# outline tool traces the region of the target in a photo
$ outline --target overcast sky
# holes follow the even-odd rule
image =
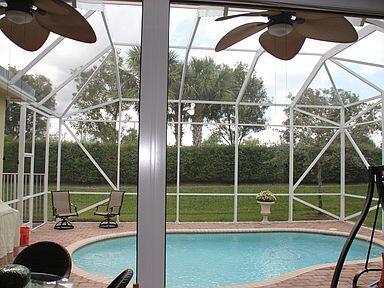
[[[64,40],[28,72],[46,75],[53,82],[53,86],[57,87],[71,75],[71,71],[83,65],[100,53],[109,45],[107,35],[100,13],[96,12],[88,19],[99,37],[96,44],[85,44],[67,39]],[[297,56],[290,61],[280,61],[264,52],[257,65],[255,70],[258,76],[262,78],[269,97],[273,103],[286,104],[290,102],[287,98],[288,93],[296,94],[319,58],[314,56]],[[141,7],[132,5],[106,5],[105,9],[109,26],[114,42],[123,43],[139,44],[141,36]],[[214,47],[220,38],[233,28],[244,23],[252,21],[265,21],[265,19],[257,17],[248,18],[244,17],[218,23],[214,21],[215,17],[202,17],[194,42],[192,46]],[[338,56],[353,59],[384,64],[384,33],[376,32],[339,54]],[[195,19],[197,10],[193,9],[172,8],[170,20],[170,45],[186,45],[190,37]],[[58,37],[52,33],[45,45],[37,52],[26,52],[11,43],[1,32],[0,34],[1,51],[0,56],[0,65],[4,67],[11,65],[21,69]],[[378,92],[330,62],[329,67],[337,87],[357,93],[361,99],[376,96]],[[200,57],[211,56],[216,62],[233,66],[240,62],[250,64],[253,58],[254,53],[224,52],[217,53],[213,51],[201,50],[192,50],[189,57]],[[344,64],[384,89],[384,74],[381,68],[344,63]],[[57,107],[57,112],[63,112],[70,101],[76,89],[74,82],[71,82],[56,95]],[[323,53],[336,44],[311,40],[307,40],[301,51],[306,52]],[[284,119],[283,109],[274,107],[267,110],[268,122],[272,124],[280,124]],[[236,48],[258,49],[260,45],[257,38],[262,34],[258,33],[235,45]],[[315,88],[330,88],[331,84],[325,71],[321,71],[314,80],[310,87]],[[278,140],[278,133],[273,133],[269,130],[256,135],[265,142],[273,142]],[[182,61],[184,57],[185,50],[176,50]],[[188,144],[191,140],[191,135],[187,133],[184,143]],[[209,131],[205,129],[205,137]]]

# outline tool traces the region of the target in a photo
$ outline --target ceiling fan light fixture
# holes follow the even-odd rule
[[[16,10],[8,10],[4,13],[6,14],[6,18],[13,23],[18,25],[27,24],[31,22],[32,22],[33,18],[32,14],[28,12]]]
[[[287,35],[292,32],[294,26],[288,23],[278,23],[276,24],[270,25],[268,28],[268,33],[274,36],[278,37],[282,37]]]

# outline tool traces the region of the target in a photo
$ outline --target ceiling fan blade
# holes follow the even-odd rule
[[[37,20],[39,24],[48,30],[58,34],[65,37],[75,40],[87,43],[92,43],[96,42],[96,35],[93,29],[87,21],[77,10],[73,8],[69,5],[63,2],[64,5],[66,5],[68,13],[67,15],[59,15],[48,13],[44,15],[39,14],[35,14]]]
[[[266,23],[258,22],[251,22],[253,23],[248,23],[237,27],[232,30],[229,32],[223,37],[221,39],[216,46],[215,49],[216,52],[221,51],[254,34],[266,28],[267,24]]]
[[[294,30],[290,34],[281,37],[277,37],[272,35],[267,31],[262,34],[259,39],[261,45],[267,52],[276,57],[282,60],[289,60],[296,56],[302,47],[304,43],[306,38]]]
[[[277,11],[259,11],[257,12],[251,12],[239,14],[227,16],[220,17],[215,20],[216,21],[222,21],[239,17],[257,16],[264,16],[266,17],[274,15],[281,13]]]
[[[324,16],[320,18],[314,18],[309,17],[305,18],[305,14],[315,14],[317,13],[299,13],[295,16],[305,19],[305,22],[302,24],[295,24],[295,30],[299,33],[308,38],[324,41],[343,43],[350,43],[354,42],[358,39],[358,35],[352,24],[348,20],[342,16],[335,15],[329,14],[320,14]],[[300,14],[304,14],[303,17]]]
[[[58,0],[35,0],[34,5],[43,10],[49,13],[60,15],[65,15],[69,14],[68,5],[62,1]]]
[[[26,50],[31,51],[35,51],[39,49],[43,45],[47,39],[49,35],[49,31],[39,25],[35,19],[35,17],[30,23],[26,24],[17,25],[10,21],[5,17],[0,20],[0,28],[5,35],[13,42],[20,47]]]

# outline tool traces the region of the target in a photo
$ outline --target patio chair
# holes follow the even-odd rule
[[[130,281],[133,276],[133,270],[129,269],[128,269],[124,271],[118,276],[109,284],[107,288],[126,288]]]
[[[51,191],[52,201],[52,205],[53,215],[60,220],[55,224],[54,229],[61,230],[73,229],[74,227],[70,221],[69,222],[69,217],[78,216],[77,207],[71,203],[70,198],[70,194],[67,190],[65,191]],[[74,212],[72,209],[73,206]]]
[[[14,264],[22,265],[28,268],[31,272],[31,279],[35,280],[48,282],[53,281],[57,281],[64,278],[69,278],[71,272],[72,264],[71,257],[66,248],[55,242],[44,241],[35,243],[22,250],[14,260]]]
[[[103,216],[104,220],[100,222],[99,227],[107,229],[112,228],[117,228],[118,226],[117,222],[111,218],[120,215],[121,210],[124,198],[124,191],[119,191],[113,190],[115,191],[111,191],[108,204],[98,205],[96,208],[96,212],[95,210],[94,215]],[[104,211],[99,211],[99,208],[103,206],[104,206],[106,207]]]

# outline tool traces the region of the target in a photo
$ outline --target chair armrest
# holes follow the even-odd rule
[[[56,218],[57,214],[57,210],[54,206],[52,212],[53,212],[53,216],[55,216]]]
[[[96,205],[96,209],[95,213],[98,212],[99,207],[103,206],[107,206],[107,204],[102,204],[97,206]]]
[[[74,208],[74,209],[77,216],[78,216],[77,206],[72,203],[69,204]]]
[[[116,213],[112,213],[114,208],[117,208],[115,207],[120,208],[119,211],[120,213],[121,205],[117,206],[111,206],[109,210],[111,211],[109,213],[118,215]]]

